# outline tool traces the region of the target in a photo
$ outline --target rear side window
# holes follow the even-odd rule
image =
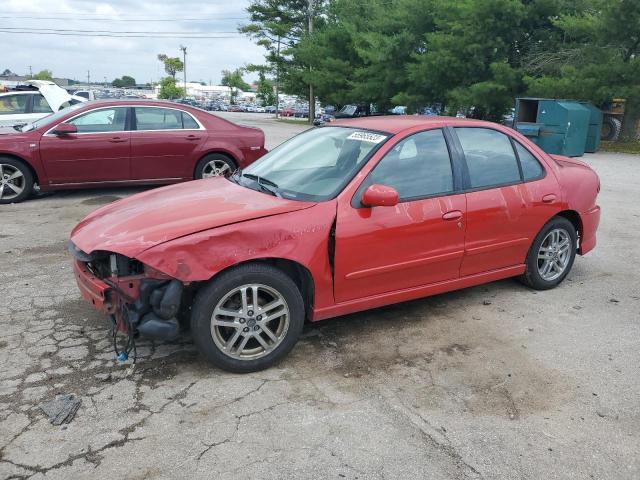
[[[445,139],[441,130],[437,129],[417,133],[401,141],[388,152],[371,173],[367,184],[380,184],[392,187],[397,190],[400,200],[405,201],[414,198],[421,198],[453,191],[453,176],[450,158]]]
[[[199,129],[199,126],[197,122],[188,114],[184,112],[182,112],[182,116],[183,126],[184,129]]]
[[[514,142],[515,144],[517,153],[521,164],[524,180],[527,181],[533,180],[542,177],[544,172],[543,168],[535,157],[524,147],[519,142]]]
[[[146,107],[135,107],[136,117],[136,126],[137,130],[165,130],[182,129],[182,112],[178,110],[164,108]]]
[[[32,113],[52,113],[52,110],[47,101],[42,95],[33,95],[33,102]]]
[[[0,115],[8,115],[25,113],[27,105],[28,95],[5,95],[0,97]]]
[[[471,188],[477,188],[516,183],[521,181],[520,173],[517,160],[512,146],[508,136],[495,130],[484,128],[470,128],[460,127],[455,129],[463,149],[469,171],[470,183]]]

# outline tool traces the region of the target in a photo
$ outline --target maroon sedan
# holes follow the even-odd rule
[[[265,153],[263,132],[258,129],[236,125],[203,110],[169,102],[140,100],[100,101],[77,104],[30,124],[0,129],[0,204],[22,201],[31,194],[34,184],[38,184],[41,191],[75,188],[175,183],[183,181],[230,174],[237,168],[246,167]]]

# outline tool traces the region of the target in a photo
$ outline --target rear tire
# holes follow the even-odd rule
[[[8,157],[0,157],[0,204],[18,203],[29,197],[33,191],[34,179],[30,169],[23,161]]]
[[[620,135],[622,124],[620,119],[610,116],[606,116],[603,120],[603,125],[601,131],[601,140],[608,141],[616,141]]]
[[[547,290],[555,287],[563,281],[571,270],[575,258],[577,247],[577,235],[574,225],[564,217],[554,217],[540,230],[533,243],[527,256],[525,264],[526,268],[525,272],[519,279],[526,285],[537,290]]]
[[[226,155],[214,153],[215,154],[209,154],[202,158],[198,163],[195,170],[194,179],[200,179],[218,176],[223,176],[228,177],[236,170],[237,166],[233,160]]]
[[[270,367],[287,355],[296,343],[301,333],[305,317],[305,308],[301,293],[292,279],[280,270],[269,265],[255,263],[242,265],[224,272],[212,280],[198,292],[193,306],[191,318],[191,329],[194,342],[201,353],[214,365],[224,370],[239,373],[254,372]]]

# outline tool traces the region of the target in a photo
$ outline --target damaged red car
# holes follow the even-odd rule
[[[167,339],[177,336],[183,319],[188,319],[196,346],[214,365],[230,371],[245,372],[266,368],[286,355],[296,344],[304,323],[517,276],[528,286],[541,290],[556,287],[570,272],[576,254],[584,255],[595,247],[600,211],[596,201],[600,186],[597,174],[582,161],[545,153],[517,132],[492,123],[443,117],[373,117],[337,122],[299,134],[233,176],[194,181],[145,192],[102,207],[83,220],[72,232],[70,243],[76,279],[82,295],[98,309],[110,314],[118,328],[131,334]]]

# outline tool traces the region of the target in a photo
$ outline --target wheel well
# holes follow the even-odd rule
[[[251,260],[232,265],[217,273],[212,279],[214,279],[223,272],[241,265],[253,263],[260,263],[270,265],[277,268],[290,277],[293,282],[299,287],[302,295],[305,306],[305,313],[308,321],[311,317],[313,304],[314,304],[314,284],[312,276],[308,269],[299,263],[291,260],[279,258],[266,258],[262,259]]]
[[[231,154],[227,152],[223,151],[211,151],[207,152],[199,158],[194,167],[193,175],[195,179],[196,172],[198,165],[202,159],[209,155],[216,154],[221,155],[226,157],[233,162],[236,168],[238,168],[239,164],[237,159]]]
[[[573,225],[578,235],[579,239],[582,237],[582,222],[579,213],[573,210],[567,210],[559,212],[556,216],[565,218],[570,221]],[[580,246],[577,252],[580,252]],[[580,245],[580,241],[579,244]]]
[[[35,170],[31,164],[27,161],[22,158],[15,155],[11,154],[0,153],[0,158],[9,158],[20,161],[21,162],[25,164],[26,166],[30,171],[33,177],[34,181],[34,183],[36,183],[40,184],[37,172]]]

